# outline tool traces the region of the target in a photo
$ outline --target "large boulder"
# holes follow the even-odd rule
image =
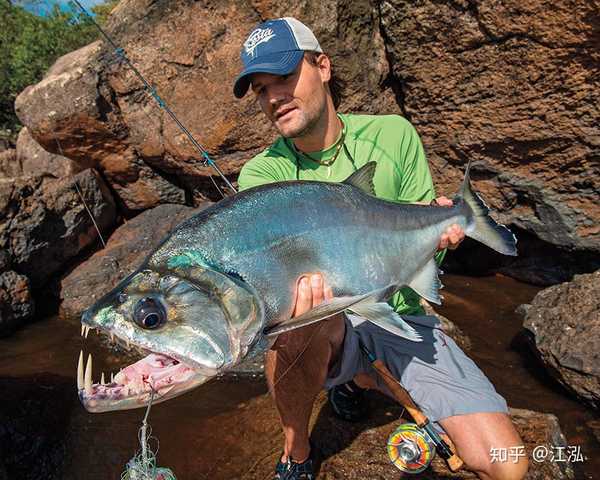
[[[577,275],[573,281],[550,287],[539,292],[530,304],[519,307],[519,311],[524,315],[524,327],[533,334],[533,345],[548,370],[558,381],[588,404],[600,410],[600,269],[592,274]]]
[[[175,184],[164,178],[165,172],[160,172],[150,167],[127,142],[127,126],[121,121],[117,105],[111,103],[110,94],[100,83],[100,67],[101,42],[95,42],[60,58],[49,70],[42,81],[25,89],[15,101],[15,110],[22,122],[29,127],[31,134],[45,150],[63,155],[77,163],[79,169],[94,167],[102,172],[126,210],[139,210],[151,207],[159,203],[185,203],[185,192]]]
[[[595,26],[600,20],[600,15],[593,5],[582,0],[573,3],[530,0],[513,5],[490,0],[475,3],[462,0],[442,5],[432,0],[415,3],[402,0],[355,2],[348,0],[262,2],[190,2],[182,0],[122,0],[113,12],[107,29],[192,134],[208,149],[231,179],[246,160],[273,140],[275,134],[251,97],[235,101],[230,88],[239,69],[239,48],[251,28],[265,18],[292,15],[311,25],[347,87],[341,110],[374,113],[401,113],[412,121],[421,135],[440,193],[456,193],[468,158],[473,160],[473,183],[504,222],[520,233],[521,241],[538,240],[543,243],[521,250],[533,259],[503,266],[506,272],[543,283],[566,280],[575,271],[588,271],[600,262],[600,215],[596,200],[600,189],[600,130],[596,108],[600,97],[594,66],[600,59],[595,43]],[[27,88],[16,100],[17,115],[44,148],[55,153],[58,139],[66,156],[78,162],[90,162],[101,170],[127,209],[140,210],[161,203],[194,203],[208,196],[219,198],[209,179],[216,174],[199,161],[197,152],[171,119],[142,88],[138,78],[107,45],[98,42],[59,59],[41,83]],[[549,258],[553,268],[544,268]]]
[[[98,299],[113,288],[121,280],[136,269],[142,262],[160,243],[169,231],[188,218],[201,210],[181,205],[174,205],[166,204],[147,210],[121,226],[112,234],[105,248],[97,252],[87,260],[79,265],[61,281],[61,316],[70,319],[78,319],[83,311],[94,303]]]
[[[51,276],[63,270],[68,262],[99,239],[96,225],[102,233],[108,231],[115,222],[116,209],[111,193],[95,171],[88,169],[72,177],[57,180],[46,176],[0,179],[0,248],[8,250],[14,270],[27,276],[31,281],[33,289],[44,285]],[[94,218],[90,218],[90,211]]]
[[[35,303],[32,295],[28,278],[13,271],[5,271],[0,274],[0,337],[8,336],[14,331],[33,317],[35,310]]]

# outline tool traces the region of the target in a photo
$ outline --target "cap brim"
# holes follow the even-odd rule
[[[254,73],[268,73],[276,75],[285,75],[291,73],[298,65],[304,54],[303,50],[292,50],[294,51],[279,52],[259,57],[255,63],[249,63],[236,80],[233,88],[234,94],[237,98],[242,98],[248,91],[250,84],[250,75]]]

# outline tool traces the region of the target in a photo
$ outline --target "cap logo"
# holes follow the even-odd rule
[[[257,28],[252,32],[244,43],[245,50],[247,55],[254,56],[255,49],[259,44],[268,42],[268,41],[275,36],[272,29],[269,28],[265,29]]]

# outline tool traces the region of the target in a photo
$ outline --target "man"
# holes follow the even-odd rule
[[[332,406],[339,415],[351,418],[360,413],[360,388],[375,388],[386,392],[358,348],[358,338],[374,348],[429,418],[449,435],[466,465],[484,479],[520,479],[527,471],[527,460],[522,457],[518,463],[492,463],[490,449],[519,447],[522,443],[507,414],[506,403],[479,369],[441,330],[434,317],[425,317],[416,293],[405,287],[392,298],[391,305],[429,341],[417,343],[392,335],[367,322],[354,329],[342,315],[281,335],[266,355],[265,368],[268,383],[282,422],[285,439],[283,453],[276,467],[275,480],[314,479],[308,425],[314,400],[322,387],[329,387]],[[435,199],[431,177],[419,137],[408,121],[398,116],[349,115],[337,113],[337,92],[331,89],[332,73],[330,60],[323,52],[313,32],[295,18],[269,20],[253,30],[245,42],[241,53],[244,69],[235,82],[234,93],[240,99],[251,88],[263,112],[281,135],[270,147],[246,163],[239,176],[239,186],[241,190],[269,182],[295,180],[341,181],[369,161],[377,162],[374,184],[377,196],[396,201],[429,203]],[[298,281],[297,296],[293,316],[300,315],[333,296],[332,290],[320,272],[307,272]],[[439,249],[455,248],[465,236],[459,226],[453,225],[441,236]],[[434,361],[424,360],[419,349],[435,349]],[[451,201],[441,196],[436,203],[451,206]]]

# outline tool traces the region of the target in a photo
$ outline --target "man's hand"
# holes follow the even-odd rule
[[[442,235],[438,246],[438,250],[448,249],[454,251],[465,238],[465,234],[462,228],[458,224],[454,224],[449,227],[446,230]],[[451,207],[453,204],[452,200],[444,196],[441,196],[433,201],[432,204],[447,207]]]
[[[320,272],[315,274],[309,274],[301,276],[298,280],[296,301],[294,310],[292,316],[294,317],[299,316],[325,301],[333,298],[333,293],[331,287],[326,284]]]

